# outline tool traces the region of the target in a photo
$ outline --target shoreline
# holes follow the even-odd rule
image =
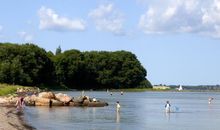
[[[25,122],[24,117],[24,113],[22,112],[17,111],[15,107],[11,107],[10,105],[10,107],[0,106],[0,130],[36,130],[36,129]]]

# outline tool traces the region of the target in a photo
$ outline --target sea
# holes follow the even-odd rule
[[[109,92],[101,91],[85,91],[85,94],[92,98],[97,98],[98,100],[108,102],[109,105],[105,107],[52,107],[50,108],[45,106],[31,107],[25,107],[24,114],[24,118],[27,123],[39,130],[220,130],[220,92],[149,92],[151,91],[143,92],[124,92],[122,96],[120,92],[113,92],[111,96]],[[80,91],[57,91],[54,93],[65,93],[73,97],[77,97],[81,95]],[[169,101],[171,105],[171,113],[165,113],[165,105],[166,101]],[[116,111],[116,103],[118,100],[121,107],[119,112]],[[209,97],[214,97],[213,101],[209,105],[208,100]]]

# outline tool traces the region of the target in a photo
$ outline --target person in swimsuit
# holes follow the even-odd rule
[[[17,100],[16,104],[17,110],[22,110],[23,109],[25,104],[24,103],[24,99],[25,98],[21,97]]]
[[[170,113],[171,112],[170,107],[171,109],[171,106],[169,102],[170,101],[166,101],[165,107],[165,111],[166,113]]]
[[[119,112],[120,110],[120,105],[118,100],[116,103],[116,111]]]
[[[213,97],[209,97],[208,102],[210,105],[211,103],[214,98]]]

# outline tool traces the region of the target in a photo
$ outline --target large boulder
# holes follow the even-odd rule
[[[63,106],[65,104],[62,102],[57,100],[51,99],[52,103],[52,106]]]
[[[71,97],[66,94],[58,93],[59,94],[55,94],[55,96],[57,100],[65,103],[70,103],[68,102],[72,101],[72,97]]]
[[[76,106],[76,103],[74,102],[69,102],[69,106]]]
[[[43,92],[39,93],[38,97],[43,98],[51,99],[55,99],[55,94],[52,92]]]
[[[37,96],[35,95],[31,95],[33,96],[28,96],[24,98],[25,104],[28,106],[35,106],[35,102],[37,98]]]
[[[89,99],[86,99],[84,100],[82,105],[84,106],[88,106],[90,102]]]
[[[0,104],[4,104],[9,102],[8,101],[6,98],[0,98]]]
[[[88,107],[101,107],[108,106],[108,103],[104,102],[90,102],[88,105]]]
[[[35,99],[35,106],[62,106],[65,104],[63,102],[53,99],[44,98],[38,97]]]
[[[8,102],[8,103],[12,104],[16,104],[17,100],[18,102],[18,97],[10,96],[11,97],[6,97],[6,99]]]
[[[7,97],[1,97],[0,100],[0,106],[9,106],[7,107],[15,106],[15,105],[19,98],[14,96],[11,96]]]
[[[37,97],[35,101],[35,105],[38,106],[50,106],[50,102],[51,100],[47,98]]]

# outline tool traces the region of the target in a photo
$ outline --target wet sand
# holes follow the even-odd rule
[[[25,123],[23,117],[23,112],[17,111],[15,107],[4,107],[0,106],[0,130],[34,130],[36,129],[32,127]]]

